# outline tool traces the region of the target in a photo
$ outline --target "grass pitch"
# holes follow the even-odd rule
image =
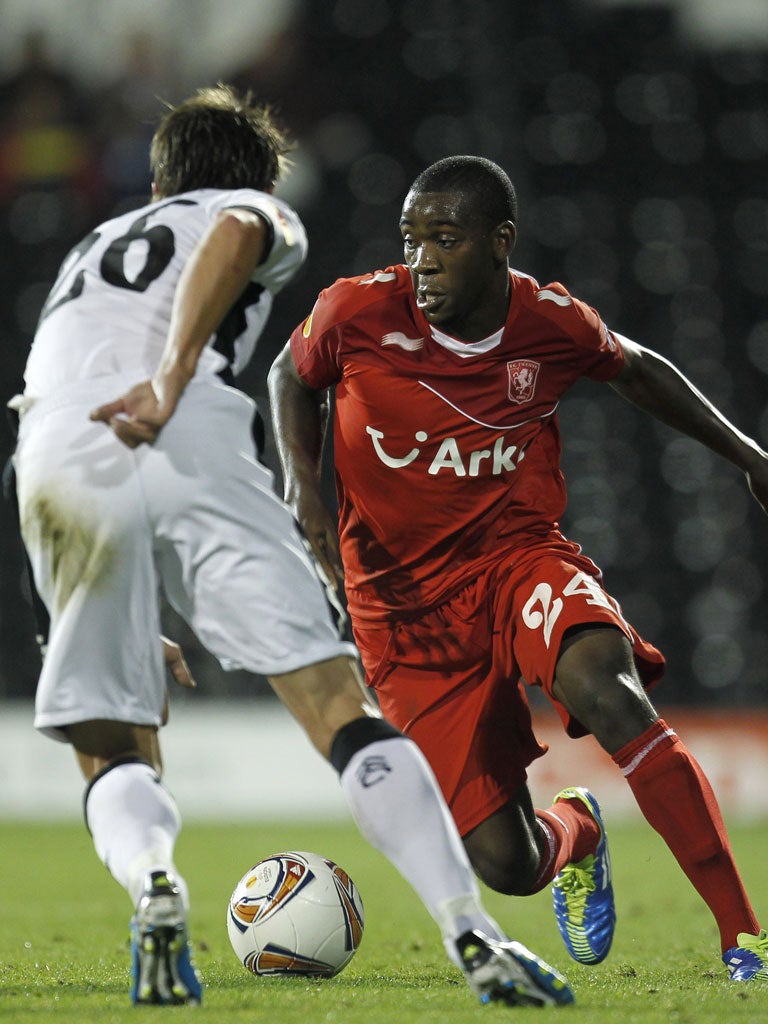
[[[566,974],[577,995],[576,1006],[547,1010],[479,1006],[444,956],[438,931],[403,879],[347,825],[279,824],[230,826],[187,824],[178,842],[177,863],[189,882],[193,897],[191,929],[197,962],[207,988],[200,1008],[132,1008],[129,1003],[128,921],[131,911],[127,897],[98,862],[82,825],[0,823],[0,878],[3,882],[0,921],[0,1020],[15,1024],[54,1015],[57,1024],[120,1024],[147,1017],[217,1024],[470,1024],[474,1020],[534,1018],[554,1014],[575,1024],[727,1024],[768,1022],[768,984],[735,985],[727,981],[713,919],[656,835],[644,824],[609,826],[619,922],[612,953],[604,964],[589,969],[572,962],[559,941],[547,891],[526,899],[505,898],[485,891],[486,905],[508,931]],[[228,942],[224,918],[228,897],[238,878],[257,859],[285,849],[310,849],[338,861],[354,878],[365,901],[366,929],[361,948],[344,973],[331,980],[255,979],[236,960]],[[768,824],[731,827],[738,862],[759,916],[768,921],[764,866]]]

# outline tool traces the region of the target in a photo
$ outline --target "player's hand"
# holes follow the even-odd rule
[[[122,396],[93,410],[90,415],[91,420],[106,423],[123,443],[132,449],[144,443],[153,444],[173,413],[176,403],[162,398],[152,380],[147,380],[136,385]]]
[[[324,504],[319,494],[305,493],[292,503],[294,513],[309,544],[327,579],[329,585],[337,592],[343,579],[343,569],[339,549],[337,527]]]
[[[195,688],[197,684],[192,675],[180,645],[161,635],[161,640],[163,648],[163,654],[166,666],[171,673],[176,683],[187,688]]]
[[[186,662],[180,645],[161,635],[161,640],[165,664],[177,684],[188,688],[193,688],[197,685]],[[167,725],[169,719],[170,705],[170,697],[167,689],[161,719],[161,726]]]

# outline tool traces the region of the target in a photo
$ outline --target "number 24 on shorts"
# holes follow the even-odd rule
[[[532,630],[542,627],[545,644],[549,647],[552,631],[564,607],[564,598],[583,597],[588,605],[598,605],[609,609],[623,619],[617,604],[604,592],[592,577],[582,572],[577,572],[568,582],[561,592],[561,596],[554,596],[552,586],[546,582],[537,583],[522,610],[523,623]]]

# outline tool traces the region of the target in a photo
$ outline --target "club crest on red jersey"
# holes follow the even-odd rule
[[[541,363],[526,359],[519,359],[507,362],[508,378],[508,399],[516,404],[524,404],[531,401],[535,393],[536,382]]]

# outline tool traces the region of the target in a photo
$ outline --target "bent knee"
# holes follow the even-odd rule
[[[535,885],[539,868],[539,856],[535,848],[511,852],[503,851],[467,851],[473,868],[479,879],[492,890],[505,895],[522,896],[529,894]]]

